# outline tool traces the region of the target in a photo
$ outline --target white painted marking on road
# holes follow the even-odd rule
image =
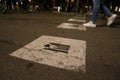
[[[86,23],[86,20],[80,19],[76,19],[70,18],[72,19],[68,19],[68,21],[80,22],[84,23],[85,21]]]
[[[79,24],[67,23],[63,23],[57,26],[59,28],[72,29],[82,30],[86,30],[86,26],[85,28],[83,25]]]
[[[55,67],[64,69],[68,70],[77,71],[81,71],[85,72],[86,64],[86,58],[85,60],[86,54],[86,41],[80,40],[71,39],[65,38],[56,37],[43,35],[44,36],[42,36],[25,46],[19,49],[14,52],[13,52],[9,55],[16,57],[31,61],[38,63],[47,65]],[[65,48],[62,50],[67,50],[68,49],[67,53],[66,53],[59,51],[55,51],[51,49],[46,49],[46,47],[50,47],[51,46],[47,44],[51,44],[49,43],[55,43],[55,45],[52,47],[56,47],[53,49],[60,49]],[[58,45],[57,47],[55,46],[57,43]],[[61,46],[58,44],[64,44]],[[64,46],[63,45],[67,45],[66,47]],[[67,46],[67,49],[66,48]]]
[[[86,17],[85,16],[77,17],[79,16],[75,16],[71,18],[75,19],[79,19],[86,20]]]

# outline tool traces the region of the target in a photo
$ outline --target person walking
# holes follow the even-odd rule
[[[108,18],[107,19],[107,24],[105,25],[110,26],[112,24],[117,16],[117,14],[113,14],[104,4],[102,1],[103,0],[93,0],[93,9],[91,18],[89,22],[83,24],[83,26],[90,27],[96,27],[96,21],[99,14],[100,9],[104,9],[103,10],[105,14]]]

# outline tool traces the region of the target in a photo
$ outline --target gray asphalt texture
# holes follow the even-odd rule
[[[72,13],[56,13],[46,12],[42,12],[40,13],[34,13],[14,14],[0,14],[0,80],[120,80],[120,22],[119,13],[117,18],[114,23],[110,26],[109,27],[105,25],[106,21],[103,17],[99,17],[96,28],[87,28],[87,30],[86,31],[76,30],[65,29],[57,28],[56,26],[64,22],[68,22],[67,20],[75,16],[85,16],[84,14]],[[81,72],[83,71],[75,72],[66,70],[53,67],[42,64],[38,64],[33,62],[17,58],[10,56],[9,54],[18,49],[26,45],[41,36],[42,35],[46,35],[60,37],[74,39],[81,40],[85,40],[87,41],[87,45],[86,66],[86,73]],[[86,20],[87,22],[90,16],[86,14]],[[78,23],[81,24],[83,23]]]

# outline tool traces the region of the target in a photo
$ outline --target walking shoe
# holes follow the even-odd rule
[[[94,23],[91,21],[87,23],[82,24],[84,25],[82,26],[89,27],[96,27],[96,24],[92,24]]]
[[[107,25],[108,26],[110,26],[114,21],[117,16],[117,14],[113,14],[106,20],[108,20]]]

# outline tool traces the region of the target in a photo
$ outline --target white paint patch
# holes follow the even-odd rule
[[[86,20],[86,17],[84,16],[75,16],[71,18],[76,19],[81,19]]]
[[[78,24],[67,23],[63,23],[57,26],[59,28],[72,29],[82,30],[86,30],[86,27],[82,25]]]
[[[83,19],[76,19],[70,18],[72,19],[68,19],[68,21],[80,22],[84,23],[85,22],[87,21]]]
[[[31,61],[38,63],[47,65],[55,67],[64,69],[68,70],[77,71],[81,71],[85,72],[86,64],[85,58],[86,56],[86,41],[80,40],[71,39],[56,37],[48,36],[44,35],[42,36],[25,46],[21,48],[10,54],[12,56],[20,58]],[[70,46],[68,52],[68,53],[61,52],[57,51],[49,50],[45,49],[45,45],[49,44],[50,43],[54,43],[61,44],[65,45]]]

